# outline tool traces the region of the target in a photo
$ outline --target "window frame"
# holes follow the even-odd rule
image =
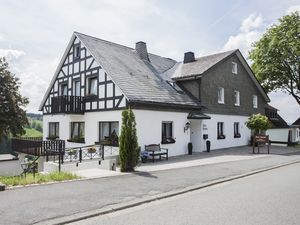
[[[87,96],[97,96],[98,92],[98,80],[97,76],[94,76],[86,78],[88,79],[88,85]],[[96,93],[91,93],[91,86],[92,82],[90,81],[95,80],[96,84]]]
[[[81,96],[81,83],[80,79],[76,79],[74,80],[73,81],[73,96],[77,96]],[[76,84],[79,83],[79,91],[78,95],[75,94],[77,94],[76,91]]]
[[[232,62],[232,73],[236,75],[238,74],[238,64],[236,62]]]
[[[225,133],[224,130],[224,122],[217,122],[217,139],[225,139],[226,137],[224,133]]]
[[[238,122],[234,122],[234,138],[240,138],[241,137],[240,130],[240,123]]]
[[[112,124],[117,123],[118,125],[118,129],[117,138],[118,136],[116,143],[115,142],[111,142],[111,144],[108,143],[104,145],[111,146],[119,146],[120,127],[120,125],[119,121],[99,121],[99,138],[98,136],[99,143],[103,142],[105,139],[106,138],[102,139],[101,140],[102,132],[103,132],[102,129],[102,124],[108,123],[109,134],[108,134],[109,136],[107,137],[111,137],[112,133]]]
[[[217,94],[217,102],[220,104],[225,104],[225,92],[223,87],[218,87]],[[221,93],[221,99],[219,99],[219,93]],[[222,92],[219,92],[220,91]]]
[[[47,139],[55,139],[59,138],[59,122],[49,122],[48,125],[48,135]],[[54,134],[51,134],[51,125],[54,125]]]
[[[60,96],[68,96],[68,83],[64,82],[65,83],[61,83],[60,86]],[[64,90],[63,86],[64,87],[66,87],[67,93],[66,95],[63,94]]]
[[[77,122],[70,122],[70,139],[67,141],[71,142],[80,143],[85,143],[85,122],[79,121],[75,121]],[[75,124],[78,124],[78,128],[77,133],[78,131],[78,136],[73,136],[74,131],[72,131],[76,128],[74,128]],[[80,134],[80,131],[83,130],[83,134],[81,138]],[[83,126],[83,129],[80,127]]]
[[[258,96],[256,95],[252,95],[252,100],[253,108],[256,109],[258,108]]]
[[[78,44],[74,44],[73,47],[73,59],[74,61],[80,59],[81,53],[81,48],[80,43],[76,43]]]
[[[176,142],[175,138],[174,137],[174,127],[173,129],[174,125],[174,122],[172,121],[162,121],[161,124],[161,144],[171,144]],[[169,131],[170,135],[168,137],[166,136],[167,130],[167,125],[170,125]],[[164,134],[165,132],[165,136]]]
[[[234,90],[234,105],[236,106],[240,106],[240,91],[236,90]]]

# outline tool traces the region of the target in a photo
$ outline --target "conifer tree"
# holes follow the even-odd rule
[[[122,123],[120,139],[120,157],[121,171],[124,172],[129,172],[133,171],[137,164],[139,159],[140,150],[138,144],[137,134],[136,129],[136,123],[134,114],[131,109],[127,109],[122,112]]]

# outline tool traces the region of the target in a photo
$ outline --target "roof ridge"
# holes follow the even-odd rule
[[[74,31],[74,34],[78,34],[86,36],[100,41],[106,42],[106,43],[114,45],[125,48],[132,50],[136,51],[135,50],[135,48],[130,47],[117,43],[109,41],[93,36],[85,34],[80,32]],[[148,53],[148,54],[159,57],[163,58],[177,62],[177,61],[173,59],[168,57],[160,56],[160,55],[149,52]]]
[[[105,43],[116,45],[121,47],[130,49],[131,50],[135,50],[135,49],[124,45],[109,41],[93,36],[85,34],[75,31],[74,30],[74,34],[78,34],[86,36],[100,41],[107,42]]]
[[[240,49],[234,49],[232,50],[221,52],[211,54],[202,56],[196,58],[194,59],[199,59],[207,57],[214,56],[226,53],[230,53],[231,54],[239,50]]]

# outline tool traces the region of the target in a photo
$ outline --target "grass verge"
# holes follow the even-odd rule
[[[44,174],[40,174],[36,173],[35,178],[32,173],[26,174],[26,178],[25,176],[0,176],[0,183],[2,183],[8,186],[26,185],[31,184],[35,184],[46,183],[50,182],[57,181],[71,180],[80,178],[80,177],[74,174],[65,172],[52,172],[54,173]]]

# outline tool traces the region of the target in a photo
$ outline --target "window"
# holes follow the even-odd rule
[[[84,143],[85,141],[84,136],[84,132],[85,126],[84,122],[71,122],[71,138],[67,141],[73,142]]]
[[[238,91],[234,91],[234,105],[236,106],[240,106],[240,92]]]
[[[49,126],[48,137],[47,139],[55,139],[59,137],[59,123],[57,122],[49,122]]]
[[[224,123],[222,122],[218,122],[217,125],[217,138],[220,139],[225,139],[224,130]]]
[[[80,92],[80,81],[78,80],[76,81],[74,81],[73,92],[74,96],[80,96],[81,95]]]
[[[218,87],[218,103],[224,104],[224,88],[220,87]]]
[[[257,95],[253,95],[253,108],[258,108],[258,100]]]
[[[237,74],[237,63],[236,62],[232,62],[232,72],[233,74]]]
[[[81,58],[80,57],[80,44],[75,44],[73,48],[73,54],[74,60]]]
[[[239,122],[234,122],[234,138],[240,138],[241,137],[239,127]]]
[[[92,77],[94,78],[89,78],[88,83],[88,95],[97,95],[97,77]]]
[[[68,94],[68,85],[66,84],[61,84],[61,96],[67,96]]]
[[[173,137],[173,122],[162,122],[162,140],[161,142],[162,144],[175,143],[175,139]]]
[[[101,144],[113,146],[118,146],[119,144],[118,138],[119,134],[119,122],[115,121],[111,122],[99,122],[99,140],[101,143]]]

